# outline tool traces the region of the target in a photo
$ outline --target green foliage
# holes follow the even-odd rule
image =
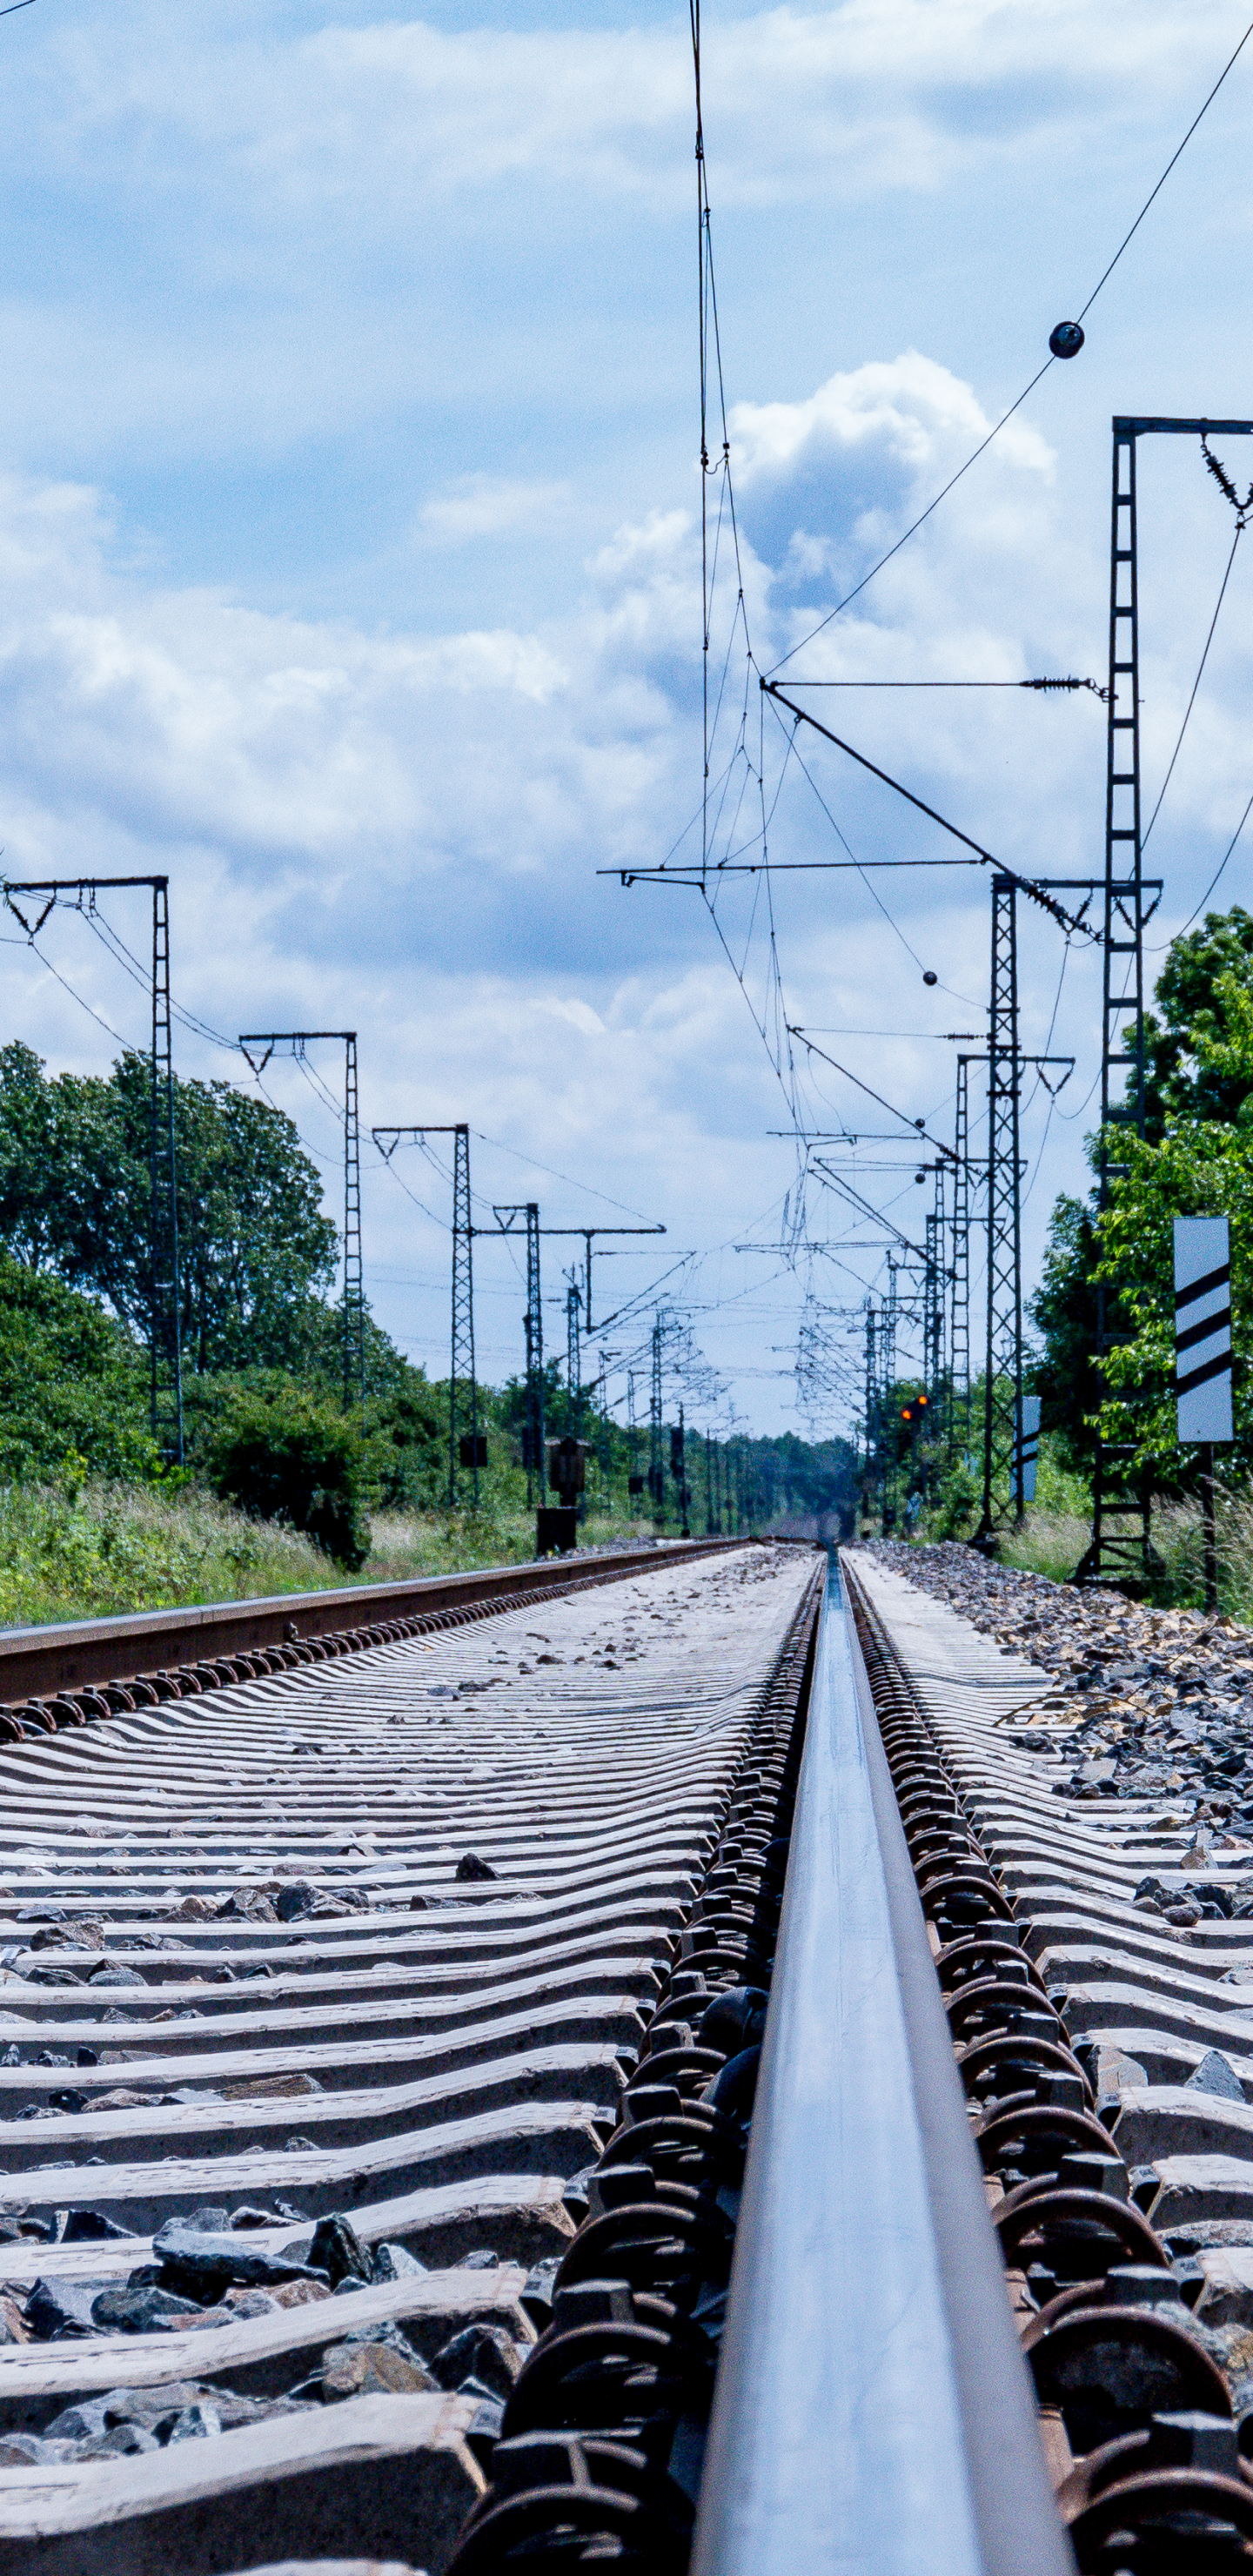
[[[126,1333],[89,1300],[0,1251],[0,1479],[37,1479],[57,1474],[67,1457],[78,1460],[78,1473],[147,1481],[160,1472],[160,1457],[149,1436],[147,1358]]]
[[[1207,913],[1202,926],[1176,939],[1171,945],[1154,993],[1160,1016],[1146,1016],[1146,1138],[1159,1142],[1169,1124],[1183,1117],[1234,1124],[1253,1091],[1253,1074],[1242,1059],[1223,1061],[1222,1050],[1232,1031],[1232,1007],[1253,991],[1253,917],[1239,905],[1224,915]]]
[[[436,1503],[447,1480],[448,1390],[430,1385],[418,1371],[410,1368],[366,1402],[365,1429],[374,1494],[384,1508],[401,1509]]]
[[[1097,1331],[1097,1297],[1095,1283],[1097,1243],[1094,1209],[1071,1196],[1061,1196],[1054,1206],[1044,1257],[1042,1282],[1031,1302],[1031,1314],[1043,1337],[1043,1351],[1033,1364],[1034,1390],[1041,1396],[1041,1426],[1058,1434],[1067,1464],[1076,1469],[1090,1469],[1094,1447],[1093,1423],[1104,1393],[1095,1358]]]
[[[291,1121],[269,1105],[224,1084],[177,1080],[174,1093],[183,1350],[190,1369],[210,1372],[250,1364],[301,1365],[327,1311],[315,1293],[335,1275],[336,1231],[321,1211],[321,1180]],[[124,1054],[108,1079],[61,1075],[50,1082],[30,1049],[15,1044],[0,1050],[0,1239],[22,1260],[100,1298],[138,1335],[147,1335],[151,1279],[150,1064],[144,1055]]]
[[[1175,1439],[1173,1261],[1173,1219],[1179,1215],[1227,1215],[1231,1230],[1233,1389],[1236,1440],[1228,1461],[1246,1471],[1253,1466],[1253,1424],[1249,1364],[1253,1339],[1253,1125],[1242,1116],[1234,1127],[1180,1120],[1155,1147],[1128,1138],[1123,1154],[1127,1172],[1115,1185],[1101,1227],[1101,1272],[1117,1289],[1132,1330],[1130,1339],[1116,1347],[1103,1365],[1107,1391],[1101,1414],[1103,1434],[1112,1440],[1134,1440],[1142,1462],[1167,1483],[1185,1482],[1194,1464],[1192,1453],[1180,1453]],[[1247,998],[1247,1057],[1253,1094],[1253,998]]]
[[[213,1490],[256,1518],[281,1521],[307,1534],[345,1569],[356,1573],[365,1562],[370,1546],[367,1512],[370,1478],[367,1446],[354,1419],[294,1387],[285,1379],[266,1386],[256,1383],[234,1390],[209,1442],[206,1465]]]
[[[1031,1308],[1045,1345],[1034,1370],[1046,1429],[1058,1433],[1065,1465],[1079,1471],[1090,1469],[1098,1417],[1108,1440],[1135,1439],[1142,1461],[1167,1482],[1186,1480],[1193,1462],[1180,1456],[1174,1437],[1172,1219],[1177,1214],[1225,1213],[1232,1219],[1234,1376],[1237,1408],[1237,1461],[1253,1460],[1244,1391],[1252,1322],[1241,1281],[1247,1274],[1251,1155],[1253,1151],[1253,915],[1238,906],[1171,943],[1156,989],[1157,1016],[1146,1017],[1146,1139],[1126,1129],[1118,1137],[1118,1159],[1127,1169],[1111,1183],[1109,1206],[1098,1224],[1095,1202],[1062,1198],[1054,1208],[1043,1279]],[[1106,1286],[1108,1328],[1120,1339],[1102,1367],[1095,1360],[1098,1279]]]

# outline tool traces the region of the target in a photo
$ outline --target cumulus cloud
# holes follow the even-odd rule
[[[195,37],[196,78],[188,78],[190,42],[166,17],[139,10],[121,44],[115,12],[83,15],[55,50],[63,92],[58,158],[151,149],[154,135],[181,135],[195,150],[229,159],[255,197],[303,208],[352,202],[355,222],[517,179],[674,203],[684,190],[682,143],[691,124],[690,65],[683,27],[447,30],[418,20],[297,31],[225,15],[213,42]],[[934,188],[963,159],[1006,157],[1041,136],[1077,143],[1076,127],[1108,126],[1202,73],[1220,44],[1212,14],[1182,13],[1156,0],[1094,14],[1078,0],[847,0],[835,9],[752,11],[720,25],[706,52],[705,111],[719,131],[718,163],[723,200],[762,204],[803,195]],[[1128,44],[1135,52],[1135,106],[1126,81]]]
[[[691,511],[672,506],[605,533],[566,615],[533,626],[407,634],[261,611],[223,590],[175,586],[126,554],[99,498],[80,487],[11,475],[0,487],[0,720],[5,738],[4,865],[11,875],[170,871],[179,999],[228,1038],[240,1024],[358,1026],[368,1118],[456,1117],[668,1224],[668,1248],[742,1238],[746,1209],[769,1211],[789,1179],[769,1130],[787,1125],[784,1021],[871,1034],[818,1041],[947,1132],[952,1052],[877,1034],[909,1024],[978,1028],[986,968],[985,878],[876,878],[890,923],[855,874],[733,883],[717,895],[725,955],[699,896],[620,887],[596,872],[663,856],[699,797],[699,550]],[[741,566],[759,667],[768,665],[896,532],[989,423],[971,387],[913,351],[833,377],[800,400],[737,407],[732,438],[743,507]],[[930,527],[798,667],[812,677],[1024,675],[1033,658],[1082,669],[1103,635],[1102,574],[1059,521],[1050,449],[1029,419],[1014,423]],[[1076,874],[1099,858],[1104,725],[1094,700],[872,698],[840,699],[844,731],[1018,867]],[[934,832],[828,750],[770,727],[736,645],[724,694],[743,783],[763,741],[774,856],[841,856],[824,805],[858,856],[935,855]],[[1253,627],[1237,597],[1160,830],[1198,853],[1248,791],[1240,693]],[[439,1241],[382,1169],[370,1179],[369,1222],[380,1312],[438,1363],[443,1312]],[[109,1039],[22,947],[0,951],[6,1026],[74,1063],[108,1060]],[[1149,756],[1161,769],[1191,681],[1196,583],[1146,649]],[[52,922],[44,953],[125,1037],[142,1033],[142,1000],[75,923]],[[483,1149],[476,1185],[577,1219],[587,1200]],[[1024,1006],[1042,1040],[1061,962],[1051,926],[1024,935]],[[484,1272],[484,1366],[516,1365],[516,1282]],[[1091,1046],[1091,963],[1075,952],[1054,1043]],[[857,1097],[815,1059],[802,1100],[814,1125],[857,1116]],[[333,1196],[336,1140],[315,1102],[282,1094],[317,1140]],[[751,855],[757,826],[748,794],[724,819]],[[182,1032],[185,1064],[216,1073],[227,1061]],[[757,738],[737,713],[747,675]],[[781,1085],[748,1007],[785,1065]]]

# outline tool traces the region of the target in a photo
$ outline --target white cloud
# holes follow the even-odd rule
[[[180,38],[177,21],[132,12],[129,47],[113,12],[79,22],[53,49],[62,107],[53,149],[63,167],[110,151],[147,160],[175,138],[235,168],[254,200],[301,210],[352,203],[355,225],[468,190],[478,194],[516,180],[674,205],[691,184],[683,175],[692,110],[690,57],[682,27],[445,31],[420,20],[301,33],[202,31]],[[1237,11],[1181,12],[1157,0],[1091,10],[1083,0],[844,0],[843,7],[805,12],[783,7],[733,19],[707,31],[703,84],[722,203],[756,203],[884,190],[929,191],[963,161],[1001,159],[1045,138],[1072,152],[1084,131],[1140,118],[1216,68]]]
[[[449,489],[430,498],[419,511],[417,525],[420,536],[433,544],[456,545],[521,529],[551,526],[570,502],[570,486],[561,482],[528,481],[477,474],[463,477]]]
[[[300,1022],[360,1028],[367,1118],[454,1115],[666,1222],[666,1250],[741,1239],[748,1211],[773,1206],[791,1179],[783,1097],[698,896],[598,882],[596,870],[661,857],[699,796],[699,555],[690,512],[666,508],[611,533],[589,563],[586,596],[543,627],[408,635],[261,612],[220,591],[175,587],[120,557],[104,508],[81,488],[12,477],[0,486],[0,718],[5,738],[4,861],[12,875],[170,869],[178,996],[217,1029]],[[1062,523],[1048,448],[1029,419],[1015,423],[914,544],[814,649],[810,676],[1025,674],[1034,659],[1081,671],[1104,622],[1103,571]],[[890,539],[988,425],[971,387],[909,352],[835,377],[800,401],[737,408],[745,583],[760,663],[831,599],[832,567]],[[717,917],[753,1007],[781,1037],[780,1010],[804,1025],[977,1027],[986,968],[986,881],[921,873],[874,881],[900,932],[889,928],[855,877],[778,876],[769,909],[754,879],[721,890]],[[1017,867],[1079,874],[1099,856],[1104,723],[1093,699],[856,697],[840,701],[847,734]],[[1236,583],[1160,831],[1193,858],[1232,827],[1249,789],[1242,689],[1253,624]],[[1190,553],[1169,616],[1156,614],[1145,655],[1147,761],[1160,777],[1191,682],[1210,607]],[[21,947],[0,951],[4,1023],[64,1062],[107,1061],[112,1045]],[[808,745],[813,777],[858,855],[935,854],[932,831],[819,744]],[[830,1041],[830,1051],[946,1133],[952,1052],[939,1043]],[[143,1003],[76,923],[54,921],[41,944],[122,1035],[141,1034]],[[838,844],[793,759],[770,828],[776,858],[838,855]],[[1042,1040],[1061,963],[1054,932],[1032,916],[1023,936],[1024,1007]],[[372,1186],[371,1259],[401,1275],[415,1213],[385,1174]],[[438,1362],[443,1291],[380,1290],[381,1312]],[[576,1217],[588,1202],[533,1174],[485,1165],[475,1185]],[[1054,1044],[1091,1050],[1092,974],[1075,952]],[[497,1370],[516,1361],[517,1301],[505,1271],[483,1284],[486,1368],[492,1296],[501,1299]],[[858,1110],[841,1078],[817,1064],[807,1098],[817,1120]],[[751,792],[723,821],[751,852],[756,825]],[[333,1182],[335,1137],[293,1092]],[[772,799],[787,741],[766,722],[767,788]],[[725,693],[732,734],[739,725],[745,673],[735,659]],[[757,1366],[770,1344],[746,1329],[726,1350]],[[222,1069],[183,1035],[183,1063]],[[941,976],[928,1002],[920,966]]]
[[[987,436],[993,427],[972,389],[935,361],[911,349],[893,362],[870,362],[851,372],[837,373],[803,401],[734,404],[729,419],[734,471],[744,490],[764,482],[787,481],[817,468],[832,472],[850,452],[867,449],[916,476],[921,469],[932,475],[941,467],[956,440],[966,450]],[[1030,425],[1018,418],[1002,430],[1000,457],[1015,467],[1049,475],[1053,461],[1047,445]]]

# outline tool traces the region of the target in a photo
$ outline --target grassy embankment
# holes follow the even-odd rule
[[[1042,1573],[1058,1581],[1072,1576],[1091,1537],[1091,1495],[1083,1480],[1067,1472],[1048,1454],[1048,1439],[1041,1446],[1037,1501],[1018,1530],[1005,1532],[998,1551],[1001,1562]],[[1203,1565],[1200,1503],[1197,1499],[1156,1500],[1152,1511],[1153,1542],[1164,1568],[1160,1599],[1179,1607],[1200,1606],[1203,1600]],[[1253,1490],[1247,1484],[1228,1488],[1216,1486],[1220,1605],[1224,1615],[1253,1626]]]
[[[526,1511],[524,1478],[507,1469],[486,1478],[480,1513],[439,1511],[379,1512],[372,1517],[372,1552],[358,1576],[350,1577],[306,1537],[275,1522],[255,1521],[194,1486],[177,1493],[119,1483],[87,1483],[78,1491],[57,1486],[0,1485],[0,1628],[261,1595],[309,1591],[357,1582],[375,1583],[528,1559],[534,1555],[534,1515]],[[606,1511],[595,1496],[579,1535],[583,1545],[621,1544],[650,1534],[650,1525],[619,1507]]]

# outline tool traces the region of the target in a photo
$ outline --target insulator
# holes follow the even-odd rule
[[[935,970],[924,970],[923,976],[924,986],[933,987],[937,984],[938,978]]]
[[[1085,334],[1077,322],[1065,321],[1058,324],[1051,333],[1048,345],[1053,356],[1064,361],[1074,358],[1084,346]]]

